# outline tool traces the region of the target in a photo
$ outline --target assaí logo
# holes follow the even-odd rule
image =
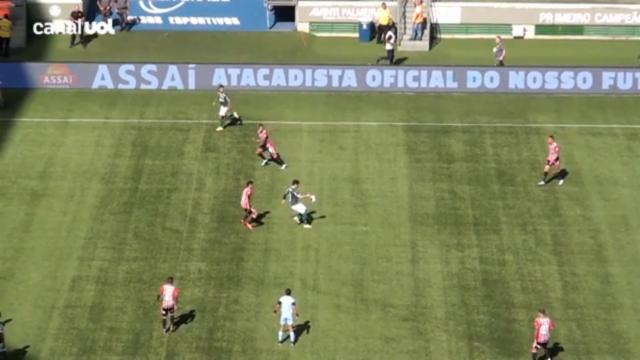
[[[44,74],[40,78],[41,84],[48,88],[70,88],[74,83],[76,79],[76,76],[66,64],[54,64],[49,66]]]
[[[33,33],[36,35],[63,35],[80,34],[82,29],[85,35],[91,35],[95,34],[100,35],[114,35],[116,32],[113,26],[113,22],[110,18],[107,22],[86,22],[66,20],[55,20],[51,22],[36,22],[33,26]]]

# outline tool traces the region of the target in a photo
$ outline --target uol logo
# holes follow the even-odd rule
[[[47,68],[47,71],[40,78],[41,84],[48,88],[69,88],[75,83],[76,77],[72,72],[69,67],[65,64],[53,64]]]
[[[113,35],[116,33],[113,26],[113,22],[110,18],[107,22],[96,22],[92,23],[88,22],[65,20],[55,20],[51,22],[36,22],[33,26],[33,33],[37,35],[68,35],[84,33],[86,35],[91,35],[95,34],[100,35]]]
[[[173,0],[167,1],[145,0],[139,0],[139,5],[141,9],[150,14],[156,14],[156,15],[169,13],[183,6],[188,0]],[[158,7],[158,3],[165,3],[162,5]]]

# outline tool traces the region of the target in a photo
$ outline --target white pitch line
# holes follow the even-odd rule
[[[640,129],[640,124],[575,124],[525,123],[441,123],[419,122],[375,122],[365,121],[361,122],[353,121],[336,122],[326,121],[245,121],[245,123],[254,124],[261,123],[279,125],[304,126],[364,126],[419,127],[482,127],[497,128],[501,127],[524,128],[608,128],[631,129]],[[105,124],[112,123],[153,124],[217,124],[217,120],[195,119],[109,119],[75,118],[17,118],[13,119],[0,119],[1,122],[8,122],[12,121],[19,122],[64,123],[101,123]]]

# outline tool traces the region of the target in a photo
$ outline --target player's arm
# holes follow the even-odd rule
[[[157,295],[156,301],[160,301],[163,294],[163,287],[161,287]]]
[[[273,313],[274,315],[278,315],[277,314],[280,310],[281,304],[279,300],[274,306]]]
[[[309,193],[301,193],[297,194],[299,198],[303,199],[304,198],[312,198],[313,194]]]
[[[284,193],[282,197],[281,203],[284,204],[285,204],[287,197],[287,196],[289,192],[288,191]]]
[[[294,313],[296,318],[300,317],[299,316],[299,308],[297,304],[298,303],[293,303],[293,311],[294,309],[293,313]]]
[[[174,294],[174,310],[176,310],[177,312],[179,300],[179,291],[176,287]]]

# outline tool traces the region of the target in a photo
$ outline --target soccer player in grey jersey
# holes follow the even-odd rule
[[[495,41],[496,45],[493,49],[493,51],[495,62],[495,66],[499,66],[500,67],[505,65],[504,62],[504,58],[506,54],[506,50],[504,46],[503,40],[500,36],[496,36]]]
[[[226,93],[223,85],[219,85],[218,90],[218,97],[217,102],[219,106],[219,112],[220,126],[215,131],[223,131],[227,127],[235,123],[242,126],[242,120],[240,116],[235,112],[230,112],[231,106],[231,101],[229,97]],[[216,102],[214,101],[213,105],[215,106]]]
[[[306,206],[300,201],[305,198],[310,198],[313,203],[315,200],[315,195],[308,193],[301,193],[299,190],[299,180],[294,179],[283,196],[282,203],[287,203],[290,207],[296,214],[293,218],[298,224],[302,224],[304,228],[311,228],[311,217],[308,212]]]

